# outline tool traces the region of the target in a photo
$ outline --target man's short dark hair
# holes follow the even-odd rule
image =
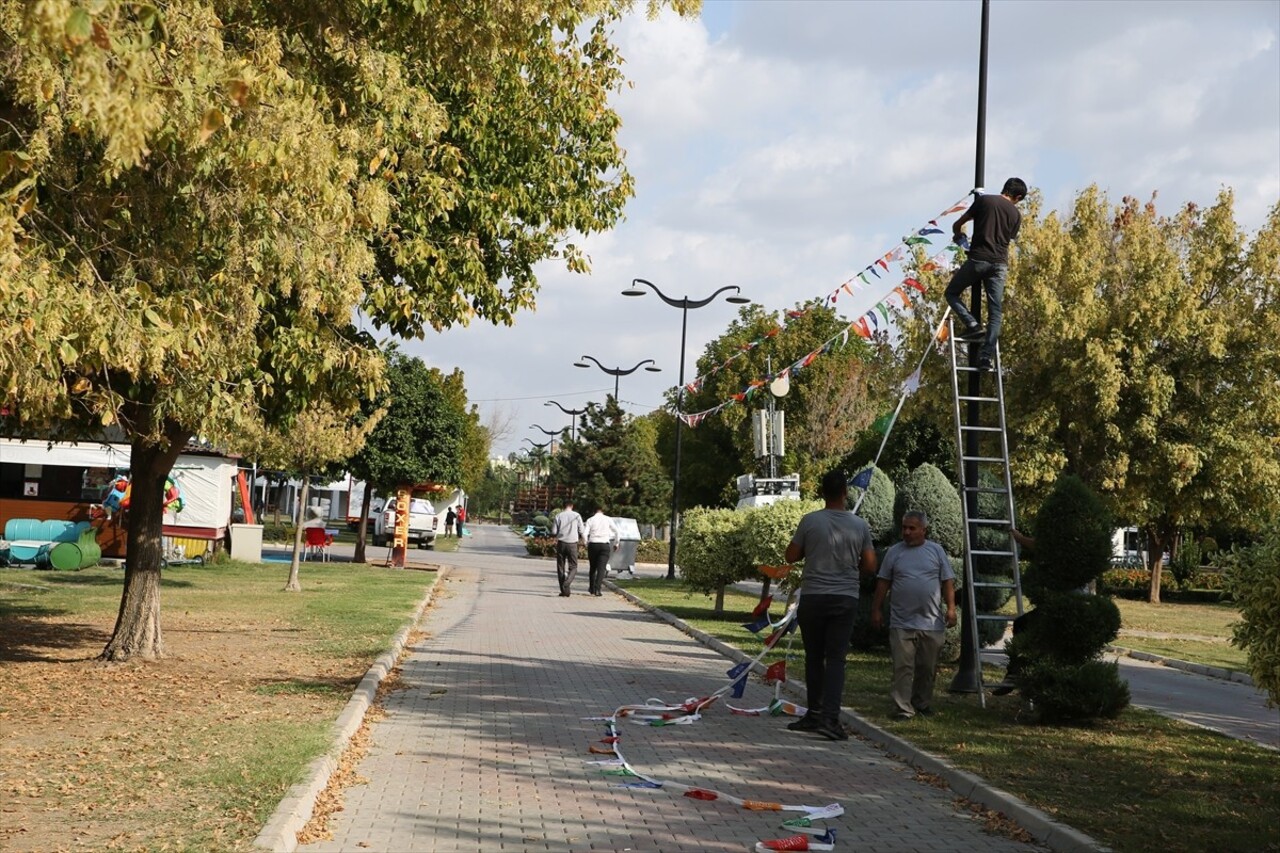
[[[825,474],[821,482],[822,495],[825,500],[833,500],[846,497],[848,492],[848,483],[845,474],[837,469]]]
[[[1002,190],[1002,194],[1010,197],[1016,201],[1026,197],[1028,190],[1027,184],[1021,178],[1011,177],[1005,183]]]

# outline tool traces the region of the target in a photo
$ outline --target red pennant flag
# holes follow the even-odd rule
[[[865,317],[857,320],[851,326],[858,335],[864,338],[871,338],[871,333],[868,327]]]
[[[962,211],[967,208],[967,203],[960,203],[950,208],[942,213],[941,215],[945,216],[953,213]]]
[[[775,682],[786,682],[786,661],[782,660],[772,664],[766,669],[765,678],[766,683]]]
[[[769,595],[763,597],[753,610],[751,614],[754,617],[759,617],[766,614],[773,600],[773,596]]]
[[[925,288],[916,278],[909,277],[904,280],[904,284],[917,290],[924,294]]]

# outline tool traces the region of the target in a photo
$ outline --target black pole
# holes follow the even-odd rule
[[[688,298],[686,297],[682,310],[682,330],[679,375],[679,387],[677,399],[675,465],[669,534],[669,556],[667,580],[675,580],[676,534],[680,478],[681,469],[684,379],[687,324]]]
[[[961,652],[956,673],[949,688],[950,692],[975,693],[981,689],[981,674],[978,641],[969,628],[971,624],[970,609],[976,607],[976,596],[973,588],[966,588],[961,598]],[[989,0],[982,0],[974,184],[975,191],[984,188],[987,78],[989,33]],[[978,498],[979,471],[977,461],[965,461],[964,466],[964,480],[968,487],[964,496],[968,518],[978,518]],[[969,429],[964,440],[963,455],[971,459],[979,455],[979,431]],[[980,426],[979,402],[972,400],[966,405],[966,426]],[[980,397],[981,373],[974,371],[968,374],[967,395],[972,398]],[[971,314],[981,323],[981,287],[974,287],[971,294]],[[981,344],[973,341],[969,346],[968,364],[976,364]],[[971,550],[977,541],[977,525],[971,523],[968,535]]]

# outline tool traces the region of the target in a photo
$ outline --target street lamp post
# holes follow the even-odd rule
[[[563,429],[557,430],[548,430],[540,425],[536,424],[532,424],[529,428],[536,428],[548,436],[558,436],[563,433]]]
[[[734,295],[726,297],[726,301],[733,304],[748,304],[750,300],[740,295],[740,288],[733,285],[722,287],[703,299],[694,300],[687,297],[674,299],[661,292],[657,286],[647,280],[635,278],[630,287],[621,293],[625,296],[644,296],[647,292],[636,285],[646,285],[666,304],[682,309],[682,325],[676,419],[676,450],[669,538],[669,557],[667,579],[675,579],[676,532],[681,465],[685,356],[687,334],[687,315],[689,309],[702,307],[711,303],[721,294],[732,291]]]
[[[571,416],[571,440],[576,440],[576,420],[577,416],[584,414],[588,408],[576,409],[567,409],[562,405],[555,401],[548,401],[543,404],[548,406],[553,405],[560,409],[564,413]]]
[[[648,372],[661,372],[661,369],[657,367],[653,359],[647,359],[640,362],[628,369],[606,367],[597,359],[589,355],[585,355],[573,366],[581,368],[590,368],[586,361],[590,360],[605,373],[615,378],[615,388],[614,397],[615,401],[619,401],[619,378],[623,375],[630,375],[646,364],[650,366],[644,368]]]

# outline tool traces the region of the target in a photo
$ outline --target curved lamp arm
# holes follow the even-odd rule
[[[555,401],[548,401],[543,405],[553,405],[560,409],[564,413],[573,417],[579,416],[583,414],[587,411],[587,407],[579,410],[567,409],[562,405]]]
[[[735,295],[726,299],[730,302],[736,304],[744,304],[751,301],[740,295],[741,287],[734,285],[728,285],[720,288],[704,299],[695,300],[687,297],[680,299],[675,299],[664,294],[657,286],[645,279],[635,278],[632,283],[632,287],[623,291],[623,295],[634,296],[642,296],[645,292],[636,287],[637,284],[642,284],[652,289],[658,297],[671,306],[686,309],[703,307],[716,299],[720,294],[730,291],[734,291]]]

